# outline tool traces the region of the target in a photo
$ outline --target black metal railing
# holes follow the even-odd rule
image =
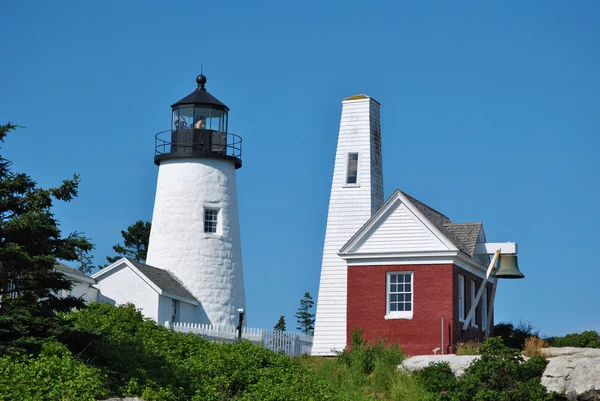
[[[177,130],[169,130],[160,132],[155,135],[155,157],[172,155],[174,156],[187,154],[192,155],[196,154],[217,155],[226,156],[241,160],[242,152],[242,138],[234,134],[211,130],[203,129],[181,129]]]

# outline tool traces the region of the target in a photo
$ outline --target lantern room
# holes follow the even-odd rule
[[[209,93],[205,87],[207,79],[202,73],[196,79],[197,89],[171,106],[172,110],[171,126],[170,130],[161,132],[156,135],[156,143],[155,164],[159,165],[162,160],[177,158],[224,158],[234,161],[236,168],[241,167],[241,137],[228,133],[228,118],[229,108]]]

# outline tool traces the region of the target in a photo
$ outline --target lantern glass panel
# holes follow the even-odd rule
[[[211,127],[209,126],[211,109],[204,107],[200,107],[196,106],[194,109],[194,125],[193,125],[195,129],[208,129]]]
[[[177,130],[179,125],[179,115],[180,117],[179,109],[174,109],[172,115],[172,130]]]
[[[191,129],[193,126],[194,115],[193,112],[193,108],[181,108],[180,110],[179,123],[178,129]]]
[[[224,132],[224,124],[223,111],[214,109],[211,110],[210,120],[208,126],[210,129],[222,132],[223,130]]]

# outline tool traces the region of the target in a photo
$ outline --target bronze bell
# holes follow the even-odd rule
[[[509,254],[505,255],[500,255],[499,266],[495,274],[495,278],[510,279],[520,279],[525,277],[518,267],[517,259],[517,255],[512,255]]]

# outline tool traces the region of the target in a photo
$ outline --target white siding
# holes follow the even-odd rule
[[[114,305],[129,303],[134,304],[137,308],[141,309],[144,316],[148,317],[158,322],[158,308],[159,294],[144,281],[133,271],[123,264],[123,266],[115,269],[103,276],[96,286],[100,290],[99,301],[109,302]]]
[[[147,259],[147,264],[173,273],[202,305],[194,321],[200,323],[209,323],[215,325],[237,325],[237,308],[245,308],[245,293],[242,266],[242,259],[238,210],[235,167],[233,162],[221,159],[206,159],[195,158],[162,161],[159,168],[157,187]],[[204,207],[219,209],[217,235],[208,235],[204,233]]]
[[[346,346],[346,313],[347,269],[345,261],[336,254],[340,249],[383,203],[383,179],[381,155],[381,141],[379,115],[379,105],[374,99],[367,98],[354,100],[345,100],[343,104],[329,205],[319,290],[316,313],[315,332],[312,355],[334,355],[336,351],[340,351]],[[348,153],[359,152],[357,185],[345,185]]]
[[[198,323],[197,318],[195,314],[197,306],[187,303],[188,302],[179,301],[179,307],[177,319],[177,322]],[[171,321],[172,298],[165,296],[161,295],[159,298],[158,324],[163,324],[167,321]]]
[[[379,219],[379,223],[372,227],[370,231],[350,252],[355,253],[392,252],[400,252],[446,250],[449,248],[429,230],[424,223],[420,220],[398,199],[394,205]]]

